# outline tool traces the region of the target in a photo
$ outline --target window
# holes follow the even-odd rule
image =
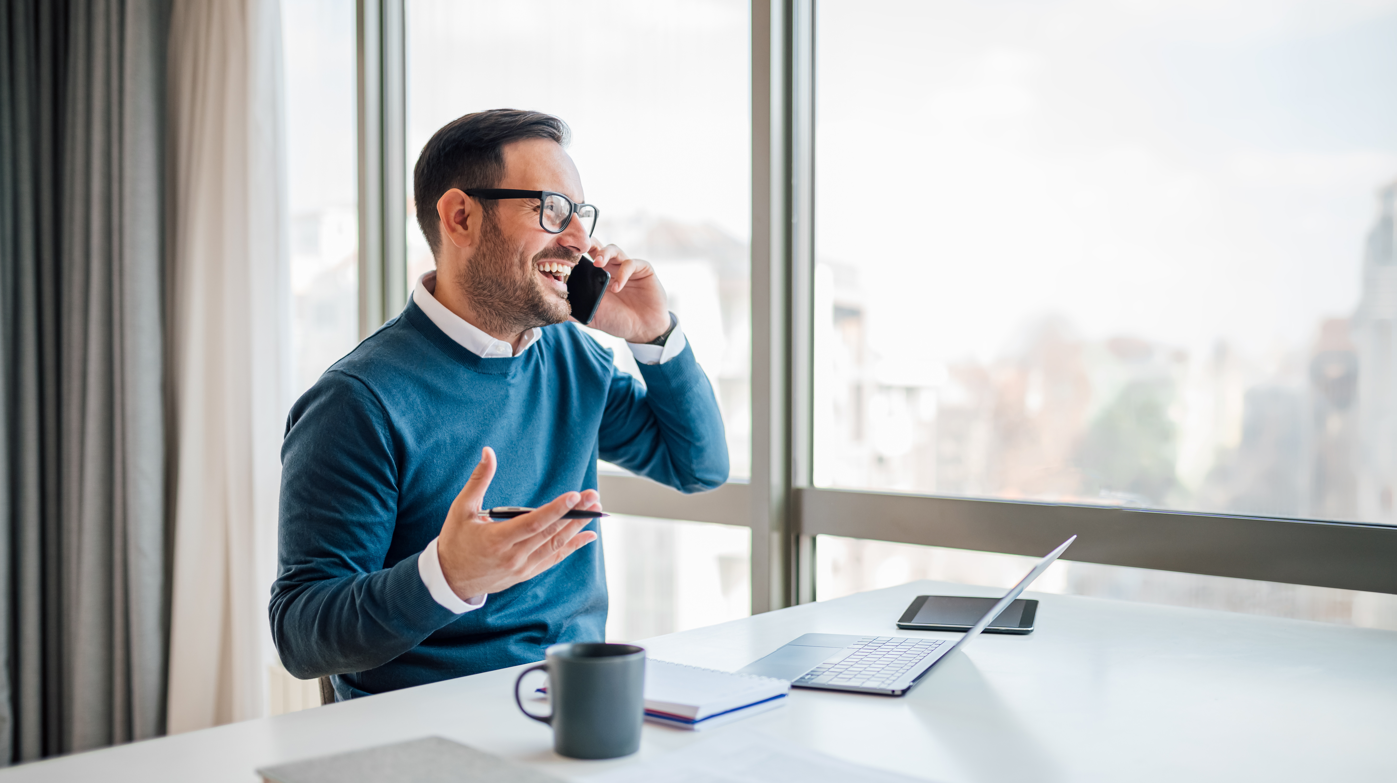
[[[748,247],[750,227],[749,11],[745,2],[613,0],[586,4],[534,0],[506,3],[451,0],[412,0],[407,3],[408,285],[433,266],[431,254],[412,215],[410,170],[429,136],[449,121],[470,112],[503,107],[543,110],[567,121],[574,135],[569,151],[581,172],[588,202],[599,206],[600,220],[593,236],[654,264],[686,333],[720,399],[735,477],[746,476],[750,440]],[[614,350],[618,366],[636,373],[631,353],[621,342],[593,330],[593,335]]]
[[[750,558],[750,531],[743,527],[707,523],[617,515],[602,520],[602,540],[605,544],[607,586],[610,599],[606,635],[611,641],[635,641],[655,636],[719,623],[750,616],[751,597]]]
[[[358,233],[356,163],[356,75],[355,3],[351,0],[283,0],[281,5],[283,74],[290,229],[291,324],[293,399],[307,390],[329,366],[353,349],[359,339],[358,310]],[[283,667],[268,637],[263,651],[267,675],[267,714],[275,715],[320,705],[318,683],[294,679]]]
[[[1394,203],[1397,198],[1397,9],[1353,2],[1257,10],[1245,4],[970,3],[827,0],[818,4],[816,81],[814,484],[956,496],[1397,524],[1397,353],[1391,332],[1397,315]]]
[[[1390,565],[1397,552],[1397,257],[1397,106],[1388,97],[1397,68],[1397,13],[1369,3],[1152,5],[774,0],[563,1],[383,0],[383,107],[362,110],[385,134],[363,152],[397,171],[397,119],[405,115],[406,211],[365,209],[364,225],[387,237],[406,225],[406,261],[363,253],[371,321],[374,289],[390,300],[433,264],[413,218],[410,169],[429,134],[463,113],[501,106],[546,110],[569,121],[588,200],[602,208],[598,236],[654,263],[720,397],[736,481],[705,495],[681,496],[637,478],[602,474],[607,507],[648,518],[616,517],[605,524],[613,605],[609,637],[634,639],[695,623],[665,566],[675,556],[720,582],[724,613],[745,589],[757,611],[918,575],[995,585],[1016,555],[1043,554],[1042,537],[1084,533],[1068,556],[1106,563],[1064,562],[1050,589],[1391,627],[1385,593],[1397,593]],[[739,588],[729,572],[744,551],[749,575]],[[633,373],[629,350],[598,334]],[[721,543],[689,546],[692,530]],[[298,231],[298,247],[311,248],[318,235]],[[729,541],[728,522],[750,528]]]
[[[291,232],[292,333],[295,396],[299,396],[333,363],[350,351],[358,342],[357,232],[355,66],[355,4],[350,0],[286,0],[282,3],[286,133]]]

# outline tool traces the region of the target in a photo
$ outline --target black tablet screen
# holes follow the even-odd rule
[[[965,597],[931,596],[925,602],[911,622],[915,623],[972,627],[985,613],[991,609],[998,599]],[[1018,599],[1008,606],[991,625],[997,627],[1020,627],[1026,599]]]

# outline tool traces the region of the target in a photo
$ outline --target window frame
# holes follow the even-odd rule
[[[406,300],[407,212],[406,185],[406,115],[405,0],[356,0],[356,96],[358,171],[358,303],[360,340],[364,339],[401,308]]]
[[[815,536],[829,535],[1038,557],[1073,533],[1080,536],[1069,559],[1091,563],[1397,594],[1397,526],[817,488],[811,484],[812,418],[815,0],[751,0],[751,132],[752,136],[751,351],[752,471],[749,481],[731,481],[713,492],[687,496],[640,477],[604,474],[598,480],[608,510],[624,514],[745,526],[751,530],[752,612],[757,613],[815,600]],[[366,336],[405,300],[405,0],[358,0],[360,334]]]

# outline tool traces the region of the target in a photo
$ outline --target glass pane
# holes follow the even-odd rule
[[[529,108],[549,112],[568,122],[574,135],[569,151],[581,172],[588,202],[597,205],[601,215],[594,237],[654,263],[688,339],[718,393],[727,431],[733,477],[749,476],[750,426],[749,377],[750,339],[748,257],[750,210],[749,4],[734,0],[690,0],[661,3],[627,0],[585,3],[530,0],[503,3],[480,0],[409,0],[407,5],[408,109],[409,286],[434,265],[430,251],[412,217],[411,170],[423,145],[438,128],[461,115],[490,108]],[[622,342],[593,331],[615,353],[618,366],[636,373],[634,361]],[[572,73],[572,79],[550,78],[557,73]]]
[[[1059,560],[1035,581],[1030,591],[1106,598],[1397,630],[1397,595],[1112,566]],[[821,535],[816,538],[817,599],[821,600],[927,579],[1008,589],[1025,575],[1040,558],[1026,557]]]
[[[1397,273],[1393,215],[1397,186],[1397,9],[1388,3],[1285,4],[1258,16],[1248,3],[984,3],[826,0],[818,4],[815,482],[823,486],[1260,515],[1397,523]]]
[[[572,206],[564,198],[551,194],[544,199],[542,219],[542,224],[547,230],[562,231],[562,221],[571,215]]]
[[[749,616],[751,601],[750,560],[750,530],[745,527],[615,515],[602,520],[609,607],[606,636],[610,641],[633,641],[663,634],[705,626]]]
[[[355,3],[351,0],[284,0],[282,8],[288,187],[291,216],[291,275],[293,298],[292,330],[295,395],[300,396],[327,368],[357,345],[357,199]]]
[[[287,180],[291,219],[292,350],[294,398],[309,388],[325,370],[358,343],[357,305],[356,50],[354,0],[285,0],[281,3]],[[265,709],[273,715],[320,705],[318,683],[298,680],[287,673],[267,638],[264,647],[268,693]]]
[[[359,343],[359,230],[355,135],[355,5],[352,0],[286,0],[282,5],[282,49],[286,94],[286,183],[291,204],[292,347],[296,397],[311,386],[322,373]]]

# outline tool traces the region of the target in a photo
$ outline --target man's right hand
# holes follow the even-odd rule
[[[484,495],[496,472],[496,458],[492,449],[486,447],[472,475],[451,506],[438,539],[438,555],[442,571],[453,591],[464,600],[498,592],[538,575],[598,537],[594,532],[581,530],[591,519],[564,519],[563,514],[572,509],[601,510],[597,491],[570,492],[535,510],[510,520],[497,522],[481,516]]]

